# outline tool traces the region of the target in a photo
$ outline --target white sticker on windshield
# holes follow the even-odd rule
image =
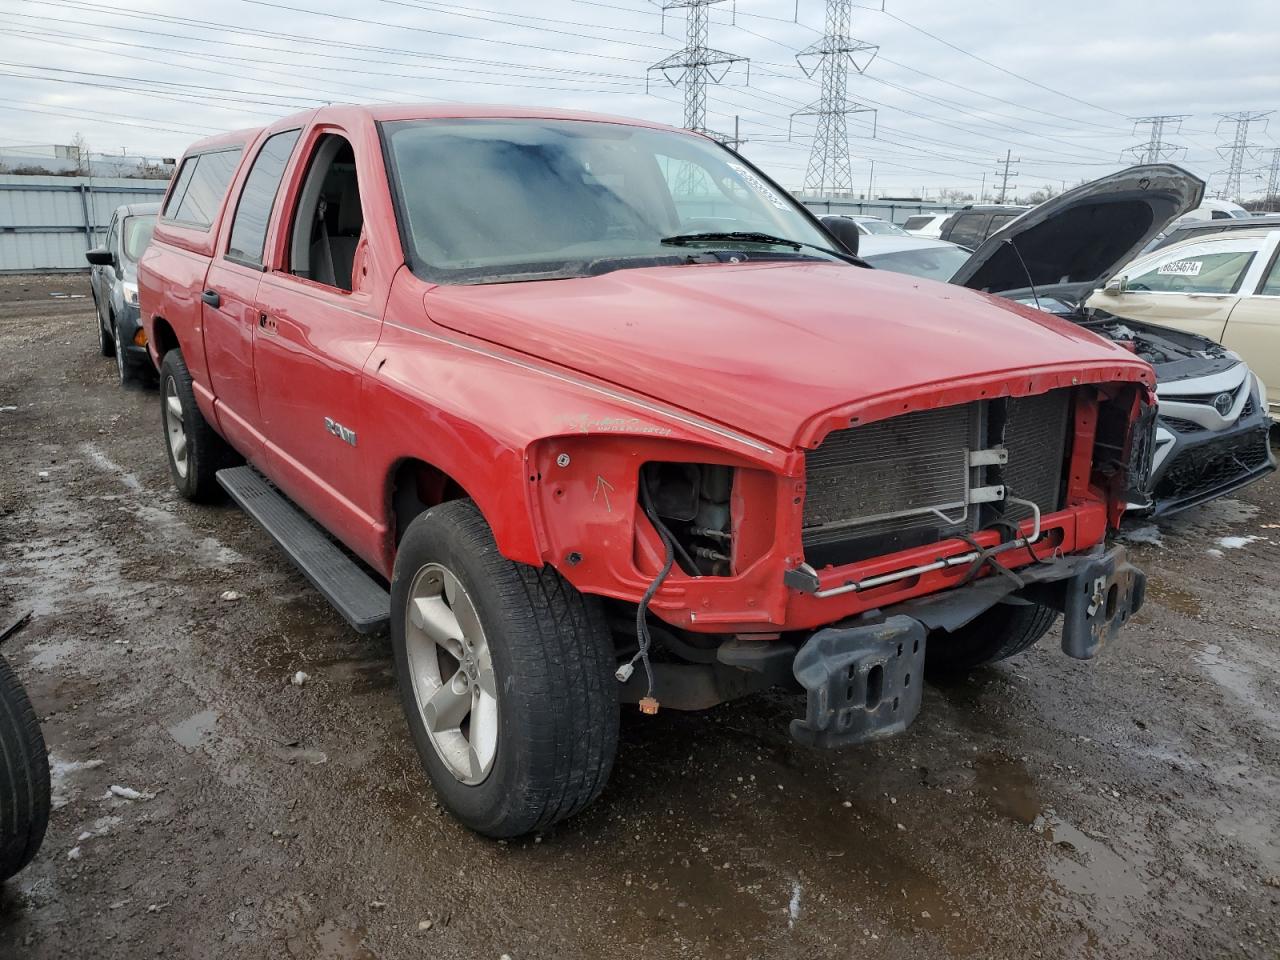
[[[728,162],[727,166],[734,171],[747,183],[770,202],[775,207],[781,209],[788,209],[786,202],[773,191],[766,183],[744,166],[733,162]]]
[[[1196,276],[1200,274],[1203,262],[1199,260],[1178,260],[1163,265],[1158,268],[1157,273],[1161,275]]]

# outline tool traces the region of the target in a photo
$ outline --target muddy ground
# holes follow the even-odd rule
[[[1095,663],[1069,661],[1052,641],[957,685],[928,687],[921,717],[907,734],[876,747],[829,754],[799,748],[785,732],[798,702],[768,695],[696,715],[626,713],[614,778],[601,800],[578,818],[530,841],[494,844],[457,827],[434,802],[400,718],[387,642],[353,634],[247,519],[233,507],[198,508],[176,499],[167,480],[155,391],[118,389],[113,363],[96,355],[91,301],[55,296],[88,291],[84,277],[0,277],[0,622],[30,607],[34,620],[5,647],[38,708],[51,755],[57,806],[38,860],[0,891],[0,958],[591,958],[1280,957],[1280,479],[1159,526],[1135,552],[1151,576],[1150,602],[1121,642]],[[109,793],[113,784],[155,796],[131,801]],[[299,669],[311,676],[301,687],[287,681]]]

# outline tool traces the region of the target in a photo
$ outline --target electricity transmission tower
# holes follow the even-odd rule
[[[1264,195],[1264,203],[1269,208],[1280,206],[1280,148],[1272,148],[1271,153],[1271,160],[1266,191]]]
[[[997,160],[998,167],[996,173],[1000,180],[999,192],[997,202],[1001,204],[1005,203],[1010,186],[1009,182],[1010,176],[1017,174],[1017,170],[1011,170],[1011,163],[1016,162],[1011,159],[1011,150],[1006,150],[1006,157],[1002,160]],[[1012,189],[1017,190],[1016,183]]]
[[[712,48],[707,45],[709,17],[708,7],[724,0],[662,0],[661,6],[664,18],[668,10],[686,8],[686,47],[647,68],[649,77],[655,71],[660,72],[672,86],[684,86],[684,128],[698,132],[705,133],[723,141],[730,138],[710,131],[706,124],[707,103],[706,88],[708,83],[719,84],[735,63],[747,63],[748,79],[749,84],[749,58]]]
[[[1217,128],[1219,131],[1224,123],[1234,124],[1235,128],[1232,142],[1219,147],[1218,154],[1228,161],[1227,169],[1218,173],[1225,173],[1225,180],[1218,196],[1223,199],[1234,200],[1241,196],[1241,179],[1244,163],[1247,157],[1255,156],[1259,145],[1248,142],[1249,128],[1254,124],[1262,122],[1265,129],[1266,119],[1272,111],[1238,111],[1240,112],[1219,114],[1220,120]]]
[[[816,116],[817,123],[804,183],[805,190],[852,192],[847,123],[847,115],[868,112],[875,114],[875,109],[847,98],[847,69],[851,64],[858,73],[863,73],[874,58],[879,46],[849,37],[852,0],[827,0],[825,30],[822,38],[795,54],[796,60],[807,77],[811,78],[821,69],[821,91],[819,99],[792,114],[792,120],[799,116]],[[873,117],[873,138],[877,130]]]
[[[1187,148],[1181,145],[1166,143],[1164,139],[1167,128],[1171,127],[1175,132],[1179,129],[1183,120],[1191,115],[1154,115],[1145,117],[1133,118],[1135,134],[1140,126],[1149,126],[1149,137],[1145,143],[1128,148],[1125,153],[1133,157],[1140,163],[1151,164],[1174,159]]]

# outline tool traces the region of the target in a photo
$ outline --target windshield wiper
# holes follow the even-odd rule
[[[788,246],[797,251],[803,248],[813,249],[846,261],[857,261],[849,254],[840,252],[830,248],[806,242],[775,236],[767,233],[751,231],[728,231],[724,232],[706,232],[679,234],[662,238],[659,242],[665,245],[685,246],[691,243],[708,242],[732,242],[771,244]]]

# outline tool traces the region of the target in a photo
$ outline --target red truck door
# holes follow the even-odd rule
[[[361,383],[364,365],[379,340],[386,289],[374,290],[368,274],[362,196],[367,194],[365,171],[381,161],[372,129],[363,140],[327,123],[310,131],[291,179],[287,204],[278,219],[277,267],[264,274],[256,296],[259,322],[255,330],[254,359],[258,396],[273,478],[300,505],[350,545],[369,543],[376,522],[373,487],[361,470],[360,438],[367,426],[361,407]]]
[[[203,295],[206,351],[211,384],[217,399],[219,427],[236,448],[254,460],[261,460],[264,447],[253,362],[253,338],[258,319],[256,297],[262,274],[266,237],[273,204],[287,162],[301,130],[293,129],[272,133],[263,139],[249,161],[248,171],[234,188],[227,206],[232,218],[219,240],[220,255],[214,255],[208,271]]]

